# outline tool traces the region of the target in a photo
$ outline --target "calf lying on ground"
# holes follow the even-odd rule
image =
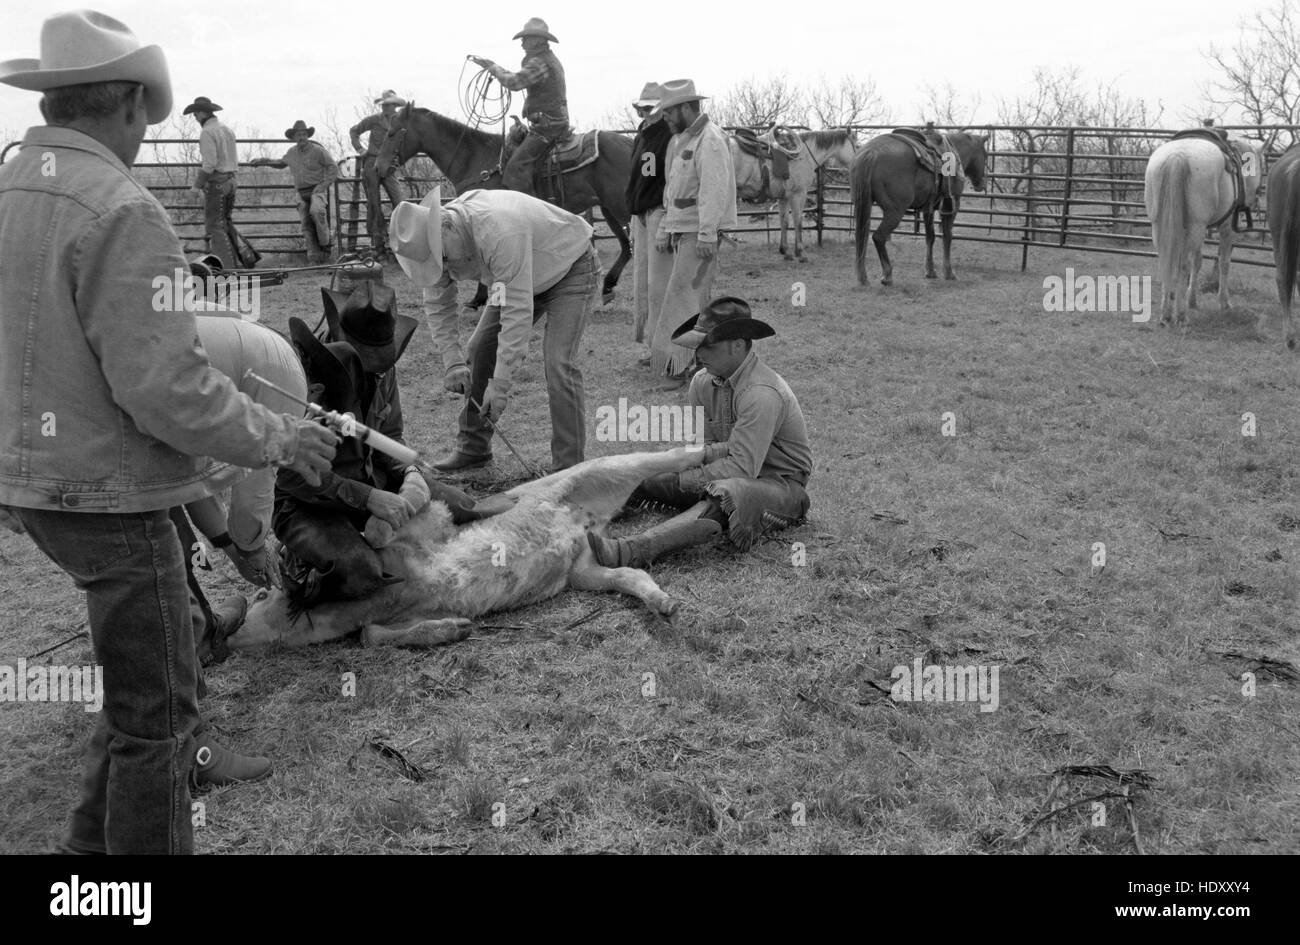
[[[652,476],[701,466],[705,456],[703,449],[684,447],[659,453],[637,453],[595,459],[507,491],[519,499],[514,508],[498,516],[456,528],[444,503],[432,502],[401,529],[381,553],[386,570],[406,579],[362,600],[323,603],[300,615],[290,616],[285,595],[277,590],[251,606],[244,626],[226,641],[231,648],[244,648],[280,642],[294,647],[337,639],[362,629],[366,641],[428,644],[462,639],[469,631],[471,618],[540,601],[571,587],[581,590],[617,591],[640,598],[655,612],[670,618],[680,604],[659,588],[647,572],[632,568],[606,568],[596,563],[585,537],[588,528],[601,533],[641,481]]]

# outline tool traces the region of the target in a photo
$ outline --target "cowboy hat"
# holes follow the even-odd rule
[[[389,233],[389,246],[401,267],[414,284],[421,286],[433,286],[441,277],[443,268],[440,189],[435,187],[418,205],[408,201],[398,204],[391,213]]]
[[[396,104],[394,105],[403,106],[407,104],[406,100],[397,95],[395,91],[390,89],[382,92],[380,97],[374,100],[374,104],[379,105]]]
[[[526,36],[539,36],[543,37],[549,41],[558,43],[560,41],[550,32],[545,20],[535,17],[529,19],[522,30],[514,35],[511,39],[519,39]]]
[[[144,87],[144,104],[149,125],[162,122],[172,110],[172,91],[167,63],[162,49],[156,45],[143,46],[127,26],[114,18],[92,10],[80,10],[50,16],[42,24],[39,59],[14,59],[0,62],[0,82],[27,90],[42,91],[72,85],[117,81],[140,82]]]
[[[733,339],[759,339],[774,336],[775,332],[771,326],[760,320],[752,318],[749,304],[738,297],[720,297],[710,301],[701,312],[693,316],[679,327],[672,336],[673,343],[684,347],[693,348]]]
[[[299,355],[309,382],[322,385],[324,390],[319,404],[327,409],[343,412],[350,411],[359,416],[361,395],[364,389],[364,370],[357,352],[346,342],[326,343],[313,334],[304,321],[296,317],[289,317],[290,337]]]
[[[287,139],[294,140],[294,134],[299,131],[306,131],[308,138],[314,137],[315,128],[307,126],[303,120],[300,119],[295,121],[294,125],[290,128],[286,130],[285,135]]]
[[[205,96],[198,96],[194,101],[183,110],[182,115],[188,115],[200,111],[205,111],[209,113],[214,113],[218,111],[223,110],[221,106],[213,102]]]
[[[364,280],[348,293],[321,288],[330,341],[346,341],[356,350],[367,373],[383,374],[393,367],[400,358],[418,326],[417,320],[408,316],[396,314],[396,296],[393,288],[374,280]]]
[[[688,79],[674,80],[663,83],[661,87],[663,96],[655,108],[655,113],[660,113],[671,107],[688,102],[698,101],[708,97],[697,93],[693,80]]]
[[[644,86],[639,99],[632,103],[634,107],[638,108],[656,106],[664,98],[664,87],[658,83],[648,82]]]

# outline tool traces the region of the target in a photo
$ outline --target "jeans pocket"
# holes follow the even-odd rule
[[[89,576],[96,576],[116,566],[133,555],[137,549],[132,543],[128,534],[125,517],[120,515],[106,515],[101,527],[94,530],[93,536],[88,536],[91,540],[78,542],[79,547],[83,550],[81,556],[82,570]]]

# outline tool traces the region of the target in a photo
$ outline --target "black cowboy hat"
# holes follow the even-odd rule
[[[759,339],[774,336],[775,332],[771,326],[760,320],[752,318],[748,302],[736,297],[720,297],[710,301],[701,313],[697,313],[679,327],[672,335],[672,342],[682,346],[692,348],[732,339]]]
[[[361,416],[364,385],[364,370],[359,356],[352,346],[344,342],[325,343],[313,334],[304,321],[295,317],[289,317],[290,337],[301,358],[309,383],[321,384],[325,388],[319,403],[328,409]]]
[[[198,96],[194,101],[183,110],[182,115],[188,115],[200,111],[205,111],[209,113],[214,113],[218,111],[223,110],[221,106],[213,102],[205,96]]]
[[[300,119],[295,121],[294,125],[286,130],[285,137],[292,141],[295,133],[299,131],[306,131],[308,138],[313,137],[315,132],[314,126],[309,127],[303,120]]]
[[[418,325],[417,319],[396,314],[396,296],[392,288],[376,280],[361,281],[349,294],[321,288],[330,340],[347,342],[355,349],[367,373],[383,374],[394,366],[411,340]]]

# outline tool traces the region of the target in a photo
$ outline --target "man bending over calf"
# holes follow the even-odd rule
[[[696,349],[696,359],[704,368],[693,377],[688,395],[690,408],[703,407],[705,419],[705,465],[644,480],[629,502],[653,500],[687,510],[681,514],[633,538],[613,540],[587,533],[597,561],[608,567],[645,566],[663,553],[712,541],[724,531],[737,549],[748,550],[765,526],[783,528],[804,518],[810,504],[805,488],[813,465],[806,427],[797,399],[784,379],[761,361],[752,341],[776,334],[768,324],[751,317],[749,305],[739,298],[723,297],[712,300],[702,313],[692,317],[673,334],[674,343]]]

